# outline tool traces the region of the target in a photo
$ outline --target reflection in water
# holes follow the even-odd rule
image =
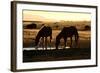
[[[37,50],[34,48],[23,48],[23,50]],[[48,47],[47,50],[54,50],[56,48],[53,47],[49,48],[51,47]],[[42,47],[39,47],[38,50],[46,50],[46,48],[43,49]],[[66,46],[65,49],[70,49],[70,47],[68,46]],[[59,47],[58,49],[64,49],[60,47]]]

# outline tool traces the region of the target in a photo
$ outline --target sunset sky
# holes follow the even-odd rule
[[[60,21],[62,20],[67,21],[90,21],[91,19],[91,14],[89,13],[84,13],[70,12],[57,12],[43,11],[34,11],[24,10],[23,13],[23,20],[26,21],[49,21],[47,22],[54,21]]]

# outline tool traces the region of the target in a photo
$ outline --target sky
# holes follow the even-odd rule
[[[91,14],[89,13],[85,13],[71,12],[66,12],[68,11],[64,12],[60,12],[46,11],[35,11],[27,10],[23,10],[23,20],[26,21],[48,21],[46,22],[55,21],[57,22],[58,20],[58,22],[63,20],[64,21],[90,21],[91,19]]]

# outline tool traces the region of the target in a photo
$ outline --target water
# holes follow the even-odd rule
[[[23,48],[23,50],[37,50],[34,48]],[[49,48],[51,47],[48,47],[47,50],[54,50],[56,48],[53,47]],[[38,50],[46,50],[46,48],[44,48],[44,49],[39,47]],[[70,49],[70,47],[68,46],[64,47],[67,49]],[[58,49],[63,49],[59,47]]]

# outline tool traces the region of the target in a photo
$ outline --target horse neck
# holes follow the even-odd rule
[[[35,40],[35,43],[36,47],[39,41],[40,37],[40,36],[38,33]]]
[[[56,41],[59,41],[60,40],[62,36],[61,35],[61,31],[56,38]]]

